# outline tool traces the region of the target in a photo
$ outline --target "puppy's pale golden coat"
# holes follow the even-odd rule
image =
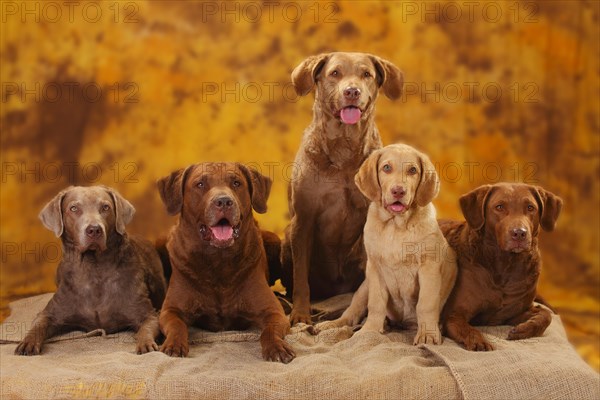
[[[368,258],[365,280],[354,296],[350,306],[339,319],[320,324],[317,329],[326,329],[359,323],[368,307],[367,319],[361,331],[384,331],[386,316],[392,324],[400,324],[405,327],[418,326],[414,343],[441,343],[439,320],[441,310],[453,287],[457,271],[455,254],[446,241],[438,226],[435,209],[431,201],[436,197],[439,190],[439,180],[434,168],[428,157],[408,145],[395,144],[373,152],[361,167],[354,180],[363,194],[371,200],[364,232],[364,242]]]

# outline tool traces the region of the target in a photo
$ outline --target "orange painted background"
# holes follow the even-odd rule
[[[59,243],[40,223],[36,214],[55,193],[69,184],[114,186],[138,208],[129,230],[154,239],[174,222],[165,212],[155,188],[156,179],[191,163],[208,160],[230,160],[251,164],[275,180],[267,214],[259,217],[263,227],[281,234],[287,222],[286,185],[303,129],[311,120],[312,96],[297,98],[288,82],[291,70],[308,55],[335,50],[371,52],[392,61],[404,71],[406,84],[404,97],[394,102],[380,96],[375,117],[385,144],[401,141],[425,150],[436,163],[443,182],[436,204],[440,217],[460,218],[458,196],[480,184],[501,181],[525,181],[543,186],[563,197],[565,204],[556,232],[541,234],[544,267],[540,293],[558,309],[578,350],[596,369],[600,369],[599,157],[600,123],[599,3],[595,1],[487,1],[465,2],[395,1],[277,2],[114,1],[65,3],[2,1],[1,51],[1,227],[2,263],[0,287],[3,307],[14,298],[53,290]]]

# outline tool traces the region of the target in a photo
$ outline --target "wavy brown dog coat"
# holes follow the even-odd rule
[[[284,339],[289,329],[289,323],[280,304],[267,284],[267,256],[265,252],[262,235],[252,214],[252,209],[260,213],[266,212],[266,205],[271,185],[270,179],[240,164],[228,163],[201,163],[179,170],[158,181],[159,192],[170,214],[180,214],[179,222],[170,232],[167,248],[173,270],[170,283],[160,317],[160,327],[166,338],[160,350],[171,356],[185,356],[189,353],[188,336],[188,326],[194,325],[207,330],[245,329],[253,325],[262,328],[261,341],[263,358],[270,361],[290,362],[296,355]]]
[[[165,295],[165,282],[159,257],[151,243],[141,238],[128,236],[124,226],[130,222],[136,209],[115,191],[106,187],[96,186],[92,187],[69,187],[50,201],[40,213],[40,217],[45,226],[62,239],[63,255],[57,270],[57,291],[44,309],[38,316],[32,328],[15,350],[15,354],[28,355],[40,354],[45,339],[61,332],[78,329],[90,330],[104,329],[108,334],[130,328],[137,332],[137,354],[158,350],[155,340],[159,333],[158,320],[156,310],[160,308]]]
[[[460,197],[460,206],[467,222],[440,221],[440,226],[451,246],[457,252],[459,271],[455,287],[446,304],[443,314],[445,334],[469,350],[480,351],[493,350],[492,346],[472,325],[515,325],[509,333],[508,340],[522,339],[542,335],[551,321],[551,312],[533,304],[541,265],[540,253],[537,246],[539,227],[547,231],[552,231],[562,208],[562,200],[543,188],[522,184],[505,184],[484,185]]]
[[[293,298],[292,324],[299,322],[310,323],[310,299],[324,298],[356,290],[363,280],[365,257],[361,236],[367,213],[368,201],[360,192],[354,182],[354,176],[362,163],[371,152],[381,147],[381,141],[373,117],[379,88],[390,100],[400,97],[403,84],[403,76],[400,70],[391,63],[376,56],[360,53],[328,53],[307,58],[292,72],[292,81],[298,95],[306,95],[314,89],[316,93],[313,111],[313,121],[305,131],[301,146],[295,158],[296,170],[288,191],[291,221],[282,247],[283,283]],[[353,124],[344,123],[341,116],[345,109],[353,109],[361,118]]]

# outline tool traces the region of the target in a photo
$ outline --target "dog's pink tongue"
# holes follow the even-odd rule
[[[231,239],[233,235],[233,230],[232,226],[228,225],[219,225],[211,227],[211,230],[215,238],[222,241]]]
[[[361,116],[362,113],[360,109],[356,107],[346,107],[341,110],[340,115],[342,121],[346,124],[355,124],[360,120]]]
[[[389,209],[390,209],[394,212],[401,212],[406,208],[405,205],[404,205],[400,203],[394,203],[390,205],[389,204]]]

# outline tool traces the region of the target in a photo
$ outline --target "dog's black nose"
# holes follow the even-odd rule
[[[361,90],[355,87],[347,87],[344,91],[343,93],[345,98],[351,100],[355,100],[359,98],[361,94]]]
[[[402,198],[406,194],[406,190],[401,186],[393,186],[391,189],[391,191],[392,195],[396,198]]]
[[[511,238],[514,240],[522,240],[526,239],[527,235],[527,231],[528,232],[526,228],[521,227],[519,228],[515,228],[511,230]]]
[[[213,200],[213,204],[218,208],[229,208],[233,205],[233,201],[231,197],[227,196],[222,196],[218,197]]]
[[[97,225],[88,225],[86,229],[85,228],[85,232],[88,237],[92,239],[97,239],[101,236],[103,232],[101,226]]]

